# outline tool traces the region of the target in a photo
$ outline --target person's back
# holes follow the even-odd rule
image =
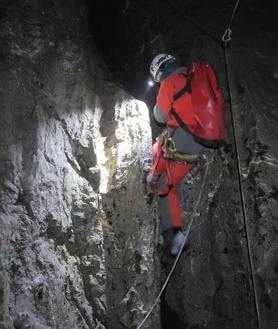
[[[157,97],[157,101],[154,110],[154,114],[155,120],[161,123],[165,123],[169,129],[169,136],[172,144],[172,149],[175,149],[177,153],[198,154],[205,148],[196,142],[193,136],[182,128],[179,125],[172,114],[171,109],[173,108],[192,131],[193,131],[196,124],[196,121],[194,116],[191,98],[191,94],[183,94],[178,100],[174,101],[174,96],[187,85],[187,80],[186,74],[187,70],[186,67],[176,67],[172,64],[170,69],[167,70],[168,75],[164,74],[160,83],[160,88]]]
[[[185,94],[176,101],[174,101],[174,97],[179,91],[185,87],[187,83],[186,72],[186,68],[178,68],[169,73],[168,77],[161,81],[159,91],[157,97],[157,102],[155,108],[155,116],[164,115],[168,126],[178,127],[179,125],[172,115],[171,111],[172,106],[178,114],[182,116],[189,126],[193,129],[196,123],[193,112],[192,103],[190,94]],[[162,114],[158,112],[164,113]]]

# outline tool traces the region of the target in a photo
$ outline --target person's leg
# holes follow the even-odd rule
[[[176,188],[172,187],[167,195],[159,196],[158,201],[159,210],[161,222],[161,226],[163,231],[164,236],[169,244],[171,249],[170,250],[172,255],[175,256],[177,255],[180,249],[183,244],[185,237],[182,232],[182,228],[184,224],[183,220],[181,204],[175,189]]]
[[[174,187],[172,187],[167,195],[159,195],[158,201],[159,211],[161,219],[161,223],[162,229],[163,231],[167,230],[171,228],[180,228],[183,226],[182,211],[179,198]]]
[[[184,240],[184,236],[181,230],[183,223],[181,204],[177,194],[175,186],[183,179],[192,168],[192,164],[188,164],[184,162],[177,162],[166,159],[161,156],[156,158],[159,147],[158,143],[155,143],[153,149],[153,153],[155,161],[152,174],[157,177],[154,190],[158,195],[158,204],[161,221],[161,224],[163,232],[170,231],[171,237],[171,254],[176,256]]]
[[[168,174],[172,176],[167,178],[170,180],[172,180],[172,186],[174,186],[178,185],[183,178],[189,173],[192,168],[193,165],[185,162],[179,162],[168,160]]]
[[[180,227],[183,225],[182,218],[182,211],[179,199],[175,188],[191,169],[193,165],[185,163],[178,163],[167,159],[163,159],[164,168],[164,172],[160,174],[159,179],[157,183],[157,192],[159,196],[159,207],[162,220],[162,228],[167,229],[171,227]],[[162,169],[162,166],[159,167]]]
[[[161,179],[161,184],[160,188],[162,188],[163,183],[167,186],[171,186],[167,194],[160,194],[158,199],[159,213],[160,213],[162,230],[165,232],[167,231],[170,235],[171,243],[171,255],[177,255],[183,242],[185,237],[181,231],[182,226],[184,225],[183,220],[181,204],[175,187],[187,174],[191,170],[192,166],[191,164],[182,163],[178,163],[167,160],[168,169],[166,174],[163,175],[163,179]]]

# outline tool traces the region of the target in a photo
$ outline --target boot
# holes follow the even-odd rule
[[[179,251],[183,244],[185,240],[185,235],[180,231],[179,231],[173,236],[172,240],[171,255],[176,256],[179,252]]]

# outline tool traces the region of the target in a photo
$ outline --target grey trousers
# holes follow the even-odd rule
[[[179,127],[175,129],[171,137],[175,144],[176,150],[179,152],[187,153],[192,154],[197,154],[203,151],[205,147],[201,145],[195,141],[193,136],[185,131],[183,128]]]

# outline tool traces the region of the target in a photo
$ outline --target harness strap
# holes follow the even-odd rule
[[[167,171],[168,185],[167,183],[169,190],[173,187],[173,180],[171,170],[171,164],[169,160],[168,160],[166,164]]]
[[[194,136],[194,135],[191,131],[186,125],[180,117],[176,112],[172,106],[171,111],[173,116],[180,126],[182,128],[187,132],[193,136]]]
[[[174,101],[175,101],[180,98],[180,97],[186,93],[190,93],[192,92],[191,83],[192,75],[188,75],[182,74],[187,80],[186,85],[178,92],[174,95]]]
[[[156,155],[154,164],[152,168],[151,174],[154,176],[156,168],[157,168],[159,162],[162,157],[163,149],[162,144],[160,144],[159,143],[158,148]],[[166,162],[166,168],[167,178],[168,182],[167,183],[169,191],[173,186],[173,180],[171,170],[171,164],[169,160],[167,161]]]
[[[154,164],[152,168],[151,174],[154,175],[156,169],[159,161],[162,156],[162,146],[160,143],[158,146],[157,154],[156,152],[155,160]]]
[[[183,74],[183,76],[187,79],[186,84],[182,89],[175,94],[173,98],[175,103],[179,98],[185,94],[188,94],[192,92],[191,82],[192,76],[192,74],[188,75]],[[180,117],[176,112],[172,106],[171,110],[170,111],[180,126],[182,128],[187,132],[193,136],[194,136],[193,134]]]

